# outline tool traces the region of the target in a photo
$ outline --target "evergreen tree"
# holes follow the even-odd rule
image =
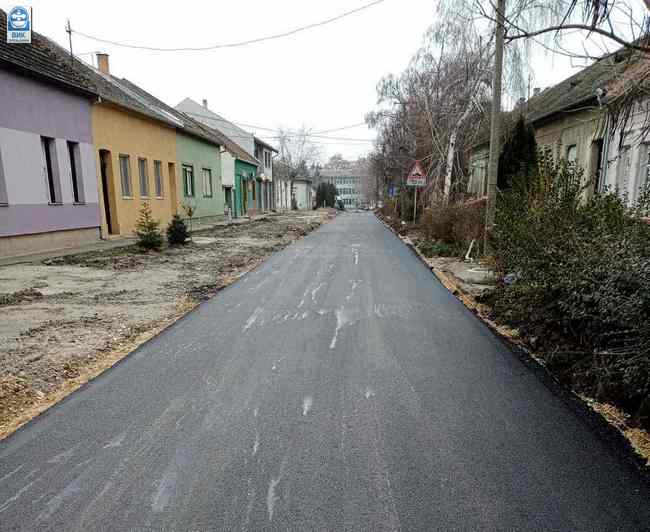
[[[522,113],[505,140],[501,152],[498,169],[498,181],[497,185],[500,190],[506,190],[512,188],[513,178],[521,176],[525,177],[533,175],[537,168],[537,146],[534,129],[531,124],[527,123]]]
[[[168,243],[172,245],[184,245],[189,237],[189,232],[187,226],[180,216],[177,214],[173,216],[166,230]]]
[[[138,239],[137,244],[144,249],[158,250],[162,247],[163,241],[163,237],[159,229],[160,222],[153,218],[151,209],[148,203],[146,201],[141,208],[138,220],[136,224],[136,228],[135,233]]]

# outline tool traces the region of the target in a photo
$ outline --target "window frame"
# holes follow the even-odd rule
[[[214,194],[214,190],[212,176],[212,169],[207,167],[202,167],[202,174],[203,196],[205,198],[212,198]],[[209,194],[206,193],[206,171],[209,178],[208,182],[209,184]]]
[[[142,157],[138,157],[138,167],[139,189],[139,194],[140,198],[148,199],[150,196],[149,182],[148,175],[148,162],[146,158]],[[143,184],[145,185],[143,188]]]
[[[164,179],[162,166],[162,161],[158,160],[154,160],[154,193],[156,199],[164,199]]]
[[[68,151],[68,155],[70,166],[70,171],[73,195],[73,200],[74,204],[81,205],[85,204],[85,195],[83,178],[81,164],[81,157],[79,142],[67,140],[66,143]]]
[[[63,205],[60,177],[56,149],[56,139],[52,137],[40,136],[45,165],[45,176],[47,185],[48,197],[48,205]]]
[[[133,193],[132,180],[130,168],[130,155],[126,154],[119,154],[118,159],[118,163],[120,174],[121,194],[123,199],[133,199]],[[123,173],[126,168],[126,175]],[[123,162],[125,162],[125,166],[124,167]],[[126,183],[127,187],[124,187]]]
[[[194,198],[195,194],[194,165],[186,163],[182,163],[183,188],[184,196],[187,198]],[[189,193],[188,184],[188,174],[190,178],[189,182],[191,185],[191,194]]]

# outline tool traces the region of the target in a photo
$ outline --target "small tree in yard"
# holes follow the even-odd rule
[[[166,231],[168,243],[172,245],[184,245],[188,238],[189,234],[188,229],[185,223],[179,215],[174,215],[168,226]]]
[[[522,114],[518,119],[514,126],[507,136],[501,151],[498,168],[498,186],[499,190],[505,190],[511,188],[513,180],[517,177],[530,177],[537,171],[537,145],[535,137],[535,132],[532,126],[527,122]]]
[[[151,209],[148,203],[146,201],[141,208],[135,231],[138,240],[137,245],[145,249],[159,250],[163,243],[163,237],[159,229],[160,222],[153,218]]]

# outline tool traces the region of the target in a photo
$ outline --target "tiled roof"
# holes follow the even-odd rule
[[[0,63],[17,69],[23,73],[45,78],[52,82],[85,94],[90,95],[95,93],[95,88],[89,79],[77,70],[71,67],[70,56],[57,44],[36,32],[32,32],[32,44],[10,44],[6,42],[7,29],[6,24],[6,13],[0,9]]]
[[[632,57],[628,50],[621,49],[611,54],[608,54],[572,76],[554,86],[547,88],[539,94],[530,98],[527,104],[528,108],[527,117],[532,123],[548,117],[558,112],[574,110],[580,107],[592,104],[597,104],[597,90],[602,88],[605,92],[613,81],[614,82],[629,65],[629,61]]]
[[[242,146],[243,143],[242,138],[253,139],[253,135],[247,132],[210,110],[205,108],[200,104],[189,98],[186,98],[176,106],[176,110],[186,115],[199,122],[205,127],[218,134],[227,141],[223,144],[229,152],[239,160],[258,166],[262,166],[260,162]]]

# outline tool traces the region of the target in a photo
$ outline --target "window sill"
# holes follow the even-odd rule
[[[7,203],[0,203],[0,208],[5,207],[9,207],[9,204]]]
[[[214,196],[212,195],[205,195],[202,197],[207,198],[211,198]]]
[[[63,203],[61,202],[48,202],[48,205],[53,206],[63,206]]]
[[[73,205],[80,206],[85,206],[86,204],[86,202],[73,202]]]
[[[132,196],[122,196],[122,199],[127,200],[132,200],[135,198]]]
[[[162,196],[156,196],[155,200],[156,199],[158,200],[162,200],[165,198]]]

